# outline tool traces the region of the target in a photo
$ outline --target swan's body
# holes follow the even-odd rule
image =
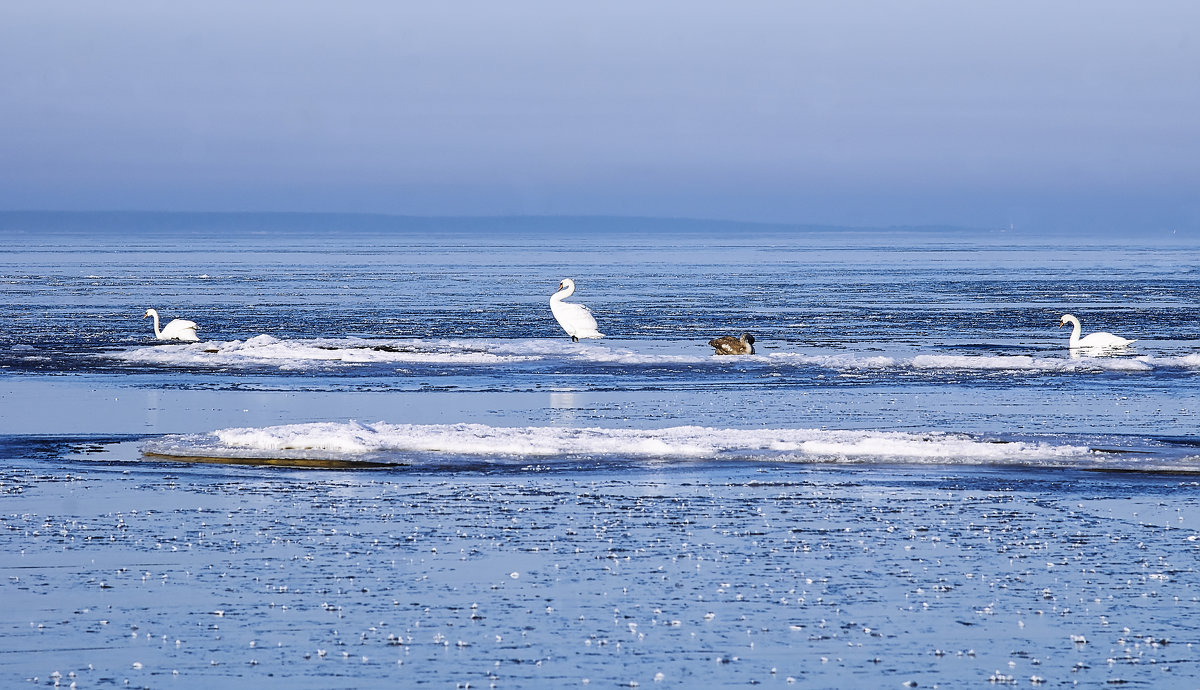
[[[1099,332],[1090,334],[1085,337],[1080,338],[1081,326],[1079,320],[1071,314],[1066,314],[1061,317],[1060,326],[1072,325],[1072,332],[1070,337],[1069,346],[1072,350],[1082,349],[1094,351],[1112,350],[1126,347],[1137,341],[1128,339],[1105,332]]]
[[[159,316],[156,310],[151,308],[146,311],[143,318],[153,318],[154,333],[156,338],[162,340],[176,340],[194,342],[199,340],[197,333],[197,324],[192,321],[183,319],[175,319],[167,323],[165,327],[160,330],[159,323]]]
[[[748,333],[742,333],[739,339],[732,336],[726,336],[711,340],[707,343],[714,348],[717,355],[750,355],[755,353],[753,345],[755,341],[754,337]]]
[[[598,331],[598,325],[591,311],[582,304],[570,303],[562,301],[574,294],[575,288],[573,280],[568,278],[561,281],[557,292],[550,297],[550,305],[552,314],[566,333],[571,336],[572,341],[577,341],[581,338],[602,338],[603,334]]]

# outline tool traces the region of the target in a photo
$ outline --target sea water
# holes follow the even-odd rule
[[[294,687],[655,685],[956,686],[968,683],[1195,685],[1197,581],[1200,377],[1200,243],[1168,233],[1132,238],[1057,237],[988,230],[807,228],[631,219],[418,219],[312,216],[8,215],[0,249],[0,375],[5,614],[0,669],[9,683],[202,687],[279,678]],[[552,319],[547,299],[570,276],[606,337],[573,343]],[[1071,352],[1061,314],[1137,341],[1123,352]],[[157,342],[143,311],[198,322],[199,343]],[[706,341],[748,331],[756,337],[754,356],[716,357]]]

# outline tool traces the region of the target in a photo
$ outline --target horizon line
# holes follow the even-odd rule
[[[109,209],[72,210],[52,209],[0,209],[0,216],[88,216],[203,216],[222,217],[245,216],[274,217],[337,217],[442,221],[529,220],[551,221],[558,220],[610,220],[664,223],[703,223],[775,228],[791,228],[857,230],[895,230],[916,229],[927,230],[1012,231],[1016,228],[1011,224],[993,226],[975,226],[940,223],[877,225],[853,225],[797,221],[762,221],[712,217],[629,215],[596,213],[544,214],[447,214],[441,215],[362,211],[306,211],[272,210],[268,211]]]

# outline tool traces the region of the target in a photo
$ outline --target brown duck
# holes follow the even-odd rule
[[[748,355],[756,353],[752,344],[756,341],[750,333],[742,333],[739,339],[732,336],[726,336],[714,339],[709,341],[709,345],[713,347],[717,355]]]

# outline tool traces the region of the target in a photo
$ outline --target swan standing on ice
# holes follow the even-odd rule
[[[1066,314],[1061,317],[1060,327],[1071,324],[1072,328],[1069,344],[1071,350],[1084,349],[1095,351],[1109,350],[1127,347],[1136,341],[1117,336],[1106,332],[1099,332],[1090,334],[1080,339],[1081,324],[1079,320],[1071,314]]]
[[[755,338],[749,333],[742,333],[739,339],[732,336],[726,336],[711,340],[707,343],[714,348],[717,355],[751,355],[755,353],[753,345]]]
[[[196,332],[197,324],[192,321],[183,319],[175,319],[167,323],[165,328],[159,329],[159,316],[156,310],[152,308],[146,311],[143,318],[153,317],[153,322],[155,337],[161,340],[176,340],[194,342],[199,340]]]
[[[598,325],[591,311],[582,304],[570,303],[562,301],[574,294],[575,286],[573,280],[568,278],[561,281],[557,292],[552,295],[549,302],[553,316],[566,333],[576,342],[581,338],[602,338],[603,334],[598,331]]]

